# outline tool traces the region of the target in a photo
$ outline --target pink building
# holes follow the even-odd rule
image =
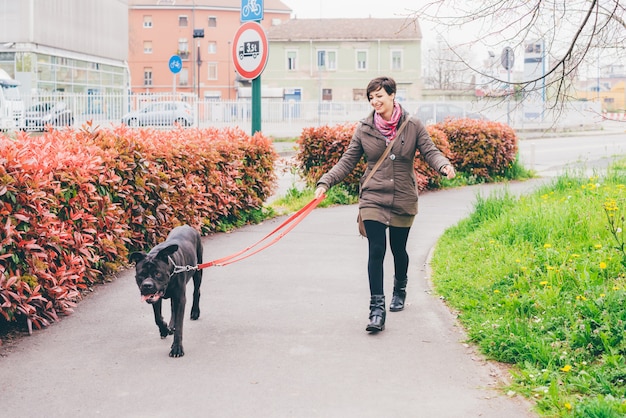
[[[231,45],[235,34],[241,23],[241,6],[261,4],[260,0],[129,0],[129,38],[128,61],[130,72],[131,91],[136,94],[145,93],[186,93],[195,94],[199,97],[232,100],[236,99],[236,86],[247,81],[238,79],[231,56]],[[267,30],[272,24],[290,19],[291,9],[279,0],[263,0],[264,17],[260,24]],[[169,59],[174,55],[179,55],[182,59],[182,69],[175,76],[169,68]]]

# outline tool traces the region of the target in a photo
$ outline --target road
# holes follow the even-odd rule
[[[249,259],[224,267],[205,269],[199,321],[185,320],[184,339],[185,356],[178,359],[168,358],[171,337],[161,341],[149,306],[140,301],[132,270],[120,272],[112,282],[98,287],[80,303],[75,313],[46,329],[3,346],[0,367],[4,384],[0,396],[1,415],[25,417],[312,417],[390,417],[467,418],[534,417],[530,404],[519,396],[498,390],[509,375],[503,368],[484,359],[464,342],[465,336],[454,317],[430,287],[427,262],[430,250],[444,230],[469,214],[477,193],[486,194],[504,186],[515,193],[526,193],[549,180],[549,176],[574,163],[600,167],[617,154],[626,154],[626,134],[522,140],[520,156],[546,178],[508,185],[487,185],[425,193],[420,198],[420,211],[407,246],[411,256],[407,306],[404,312],[388,313],[387,330],[375,336],[365,332],[369,297],[366,275],[366,241],[357,235],[355,206],[344,206],[316,210],[277,244]],[[272,230],[286,218],[278,218],[262,224],[204,238],[205,260],[214,260],[246,247]],[[391,257],[387,257],[385,291],[391,295]]]

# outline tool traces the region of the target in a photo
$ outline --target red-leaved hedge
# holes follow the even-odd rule
[[[23,319],[31,330],[33,325],[39,328],[57,319],[59,314],[70,312],[83,291],[123,265],[129,251],[148,248],[161,241],[172,227],[186,223],[206,233],[214,231],[218,223],[238,219],[243,213],[260,208],[275,186],[274,162],[278,156],[270,140],[259,133],[251,137],[239,129],[176,129],[171,131],[133,130],[123,127],[112,129],[92,129],[88,126],[81,130],[52,131],[33,137],[21,132],[15,140],[0,134],[0,304],[0,324]]]
[[[491,121],[467,119],[452,119],[434,126],[444,132],[448,139],[452,153],[451,161],[458,171],[489,181],[495,177],[503,174],[515,162],[518,151],[518,141],[514,130],[506,124]]]

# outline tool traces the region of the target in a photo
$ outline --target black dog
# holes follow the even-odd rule
[[[129,262],[136,262],[136,280],[142,299],[153,305],[155,321],[159,329],[161,338],[165,338],[170,334],[175,334],[169,357],[182,357],[184,353],[182,342],[183,321],[186,299],[186,285],[192,276],[194,284],[193,302],[191,310],[191,320],[198,320],[200,313],[199,304],[202,270],[194,270],[174,273],[174,266],[196,266],[202,263],[202,257],[203,251],[200,234],[190,226],[185,225],[174,228],[168,235],[167,239],[153,248],[149,253],[141,252],[135,252],[129,255]],[[171,299],[171,319],[168,326],[162,316],[162,299]]]

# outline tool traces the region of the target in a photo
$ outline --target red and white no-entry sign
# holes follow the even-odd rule
[[[263,71],[267,62],[269,50],[267,38],[261,25],[255,22],[246,22],[240,26],[235,35],[233,42],[232,54],[235,68],[241,77],[250,80],[257,78]]]

